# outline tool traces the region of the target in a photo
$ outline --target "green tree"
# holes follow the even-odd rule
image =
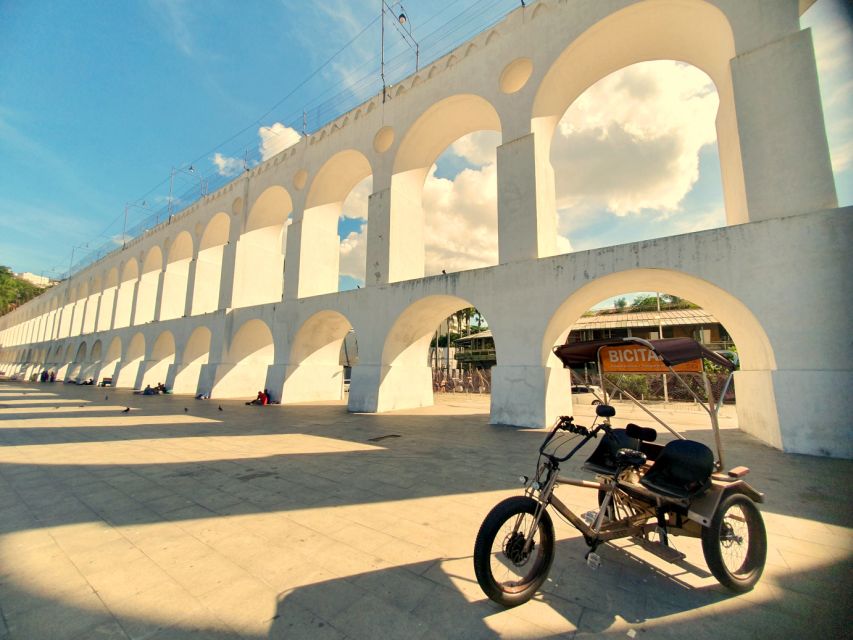
[[[40,294],[44,289],[36,286],[15,276],[9,267],[4,266],[0,266],[0,315],[6,314],[21,305]]]

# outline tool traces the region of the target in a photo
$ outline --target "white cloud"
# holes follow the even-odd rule
[[[243,167],[243,161],[238,158],[224,156],[220,152],[215,153],[212,161],[217,168],[218,174],[222,176],[233,176],[239,174]]]
[[[360,226],[359,232],[353,231],[347,237],[342,239],[340,247],[340,274],[346,276],[350,276],[364,283],[366,264],[366,232],[367,224],[366,222]]]
[[[716,141],[715,120],[718,98],[710,79],[697,68],[671,61],[640,63],[620,70],[596,83],[571,106],[560,122],[552,144],[552,161],[555,171],[558,209],[584,210],[605,208],[621,216],[638,212],[645,208],[674,212],[699,178],[699,150]]]
[[[495,162],[496,152],[496,148],[501,142],[501,135],[499,132],[487,131],[477,131],[462,137],[455,141],[450,147],[451,152],[463,158],[471,164],[480,167],[487,164]]]
[[[357,219],[367,219],[368,211],[368,200],[372,190],[372,185],[373,181],[372,176],[368,176],[356,185],[348,195],[343,204],[342,215],[343,218]]]
[[[425,270],[428,275],[439,273],[443,270],[450,272],[495,265],[498,261],[497,215],[497,185],[496,166],[493,153],[492,161],[478,169],[463,169],[453,181],[435,176],[434,165],[424,185],[423,204],[425,219],[425,243],[426,259]]]
[[[301,136],[296,130],[281,123],[277,122],[268,127],[260,127],[259,134],[261,141],[260,149],[262,160],[266,160],[295,144],[300,140]]]

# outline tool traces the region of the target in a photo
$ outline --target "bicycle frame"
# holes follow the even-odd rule
[[[543,452],[560,429],[559,420],[539,450],[544,459],[539,465],[532,481],[526,483],[525,495],[536,500],[539,505],[526,535],[525,552],[530,552],[533,538],[532,534],[538,527],[543,511],[550,505],[575,527],[584,537],[593,550],[601,543],[616,539],[634,536],[644,537],[659,528],[660,524],[657,520],[660,503],[658,497],[636,483],[631,483],[628,487],[642,497],[632,496],[626,490],[625,481],[617,478],[603,478],[598,482],[566,477],[559,475],[559,463],[569,459],[599,433],[610,429],[609,419],[593,429],[565,456],[560,458]],[[571,509],[553,493],[559,484],[603,491],[604,495],[595,520],[590,524]],[[678,517],[670,513],[665,527],[670,534],[700,537],[702,527],[691,519]],[[609,507],[616,517],[604,521]]]

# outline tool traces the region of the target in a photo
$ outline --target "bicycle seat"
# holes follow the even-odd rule
[[[602,404],[596,405],[596,414],[598,417],[607,418],[613,417],[617,414],[615,408],[610,405]]]
[[[585,462],[582,468],[593,473],[612,476],[616,474],[620,465],[617,459],[618,452],[623,449],[634,450],[639,449],[640,443],[637,439],[628,437],[624,429],[612,429],[610,433],[604,435],[592,455]]]
[[[712,451],[702,443],[688,440],[676,440],[666,444],[652,467],[640,481],[643,486],[662,495],[682,499],[689,499],[704,492],[711,484],[710,477],[714,467],[714,457]]]
[[[643,453],[634,449],[628,448],[621,448],[616,453],[616,461],[619,467],[640,467],[646,462],[647,456]]]

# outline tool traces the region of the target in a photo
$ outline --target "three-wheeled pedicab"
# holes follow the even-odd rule
[[[735,367],[731,361],[688,338],[653,340],[623,338],[565,344],[554,348],[555,355],[568,367],[596,363],[605,392],[604,403],[596,407],[596,419],[589,428],[575,423],[572,417],[560,416],[540,447],[536,472],[531,478],[523,477],[524,495],[500,501],[487,515],[476,538],[473,564],[479,585],[490,599],[506,606],[520,605],[530,599],[547,577],[554,557],[555,534],[548,508],[553,508],[581,532],[589,549],[585,560],[594,569],[600,564],[597,546],[612,540],[631,537],[644,548],[673,563],[685,559],[670,543],[670,536],[700,537],[704,556],[712,575],[722,584],[737,593],[751,590],[762,574],[766,557],[766,532],[757,504],[764,496],[744,481],[747,467],[724,468],[718,418],[721,400],[716,400],[704,366],[707,360],[728,373],[719,398],[725,398]],[[619,389],[676,437],[664,445],[656,444],[657,430],[632,424],[623,429],[610,425],[616,410],[607,402],[606,384],[618,389],[614,383],[605,380],[604,372],[671,373],[708,412],[715,437],[716,455],[705,444],[685,438],[654,415],[625,390]],[[558,484],[597,490],[599,509],[578,516],[554,494]],[[593,438],[601,440],[582,468],[595,474],[595,481],[561,477],[559,468]],[[707,398],[703,400],[687,382],[687,376],[701,378]]]

